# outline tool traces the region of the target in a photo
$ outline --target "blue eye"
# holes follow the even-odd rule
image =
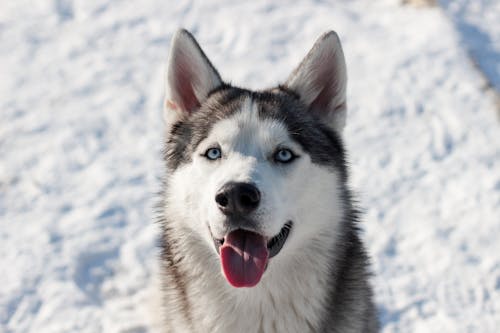
[[[274,159],[276,162],[283,163],[288,163],[295,159],[296,157],[292,151],[290,149],[282,148],[283,149],[279,149],[274,155]]]
[[[205,153],[205,157],[210,160],[213,160],[220,159],[222,154],[220,148],[209,148]]]

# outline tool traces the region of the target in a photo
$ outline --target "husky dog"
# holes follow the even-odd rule
[[[189,32],[181,29],[173,38],[166,74],[166,97],[165,101],[166,143],[165,152],[166,174],[160,209],[163,291],[166,332],[340,332],[377,332],[378,326],[369,279],[368,259],[357,230],[358,213],[352,202],[344,146],[341,136],[346,116],[346,67],[343,53],[337,33],[330,31],[321,36],[302,62],[283,85],[262,91],[247,90],[225,83]]]

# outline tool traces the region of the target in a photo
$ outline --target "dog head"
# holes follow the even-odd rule
[[[338,36],[332,31],[320,37],[308,54],[283,85],[263,91],[252,91],[225,84],[191,34],[181,29],[173,39],[166,75],[165,119],[167,127],[166,161],[167,165],[166,215],[213,250],[213,254],[220,256],[222,270],[229,283],[236,287],[249,287],[258,284],[270,261],[291,258],[321,237],[331,237],[343,214],[342,188],[347,177],[341,136],[346,114],[346,71],[343,53]]]

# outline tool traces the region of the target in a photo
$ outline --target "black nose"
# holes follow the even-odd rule
[[[256,186],[250,183],[230,182],[223,186],[217,193],[215,197],[215,200],[220,210],[226,215],[243,215],[248,214],[255,210],[258,206],[260,201],[260,192]]]

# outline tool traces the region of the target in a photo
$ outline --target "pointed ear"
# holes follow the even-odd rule
[[[322,35],[316,42],[313,47],[285,83],[285,87],[297,93],[302,101],[308,106],[310,111],[321,120],[338,132],[341,133],[345,124],[346,112],[346,86],[347,80],[345,59],[338,35],[333,30]]]
[[[174,120],[189,116],[199,108],[201,104],[208,96],[210,92],[221,85],[222,81],[218,73],[206,56],[192,35],[187,30],[181,29],[176,32],[173,38],[167,66],[166,75],[165,109],[164,114],[165,120],[169,123],[173,123]]]

